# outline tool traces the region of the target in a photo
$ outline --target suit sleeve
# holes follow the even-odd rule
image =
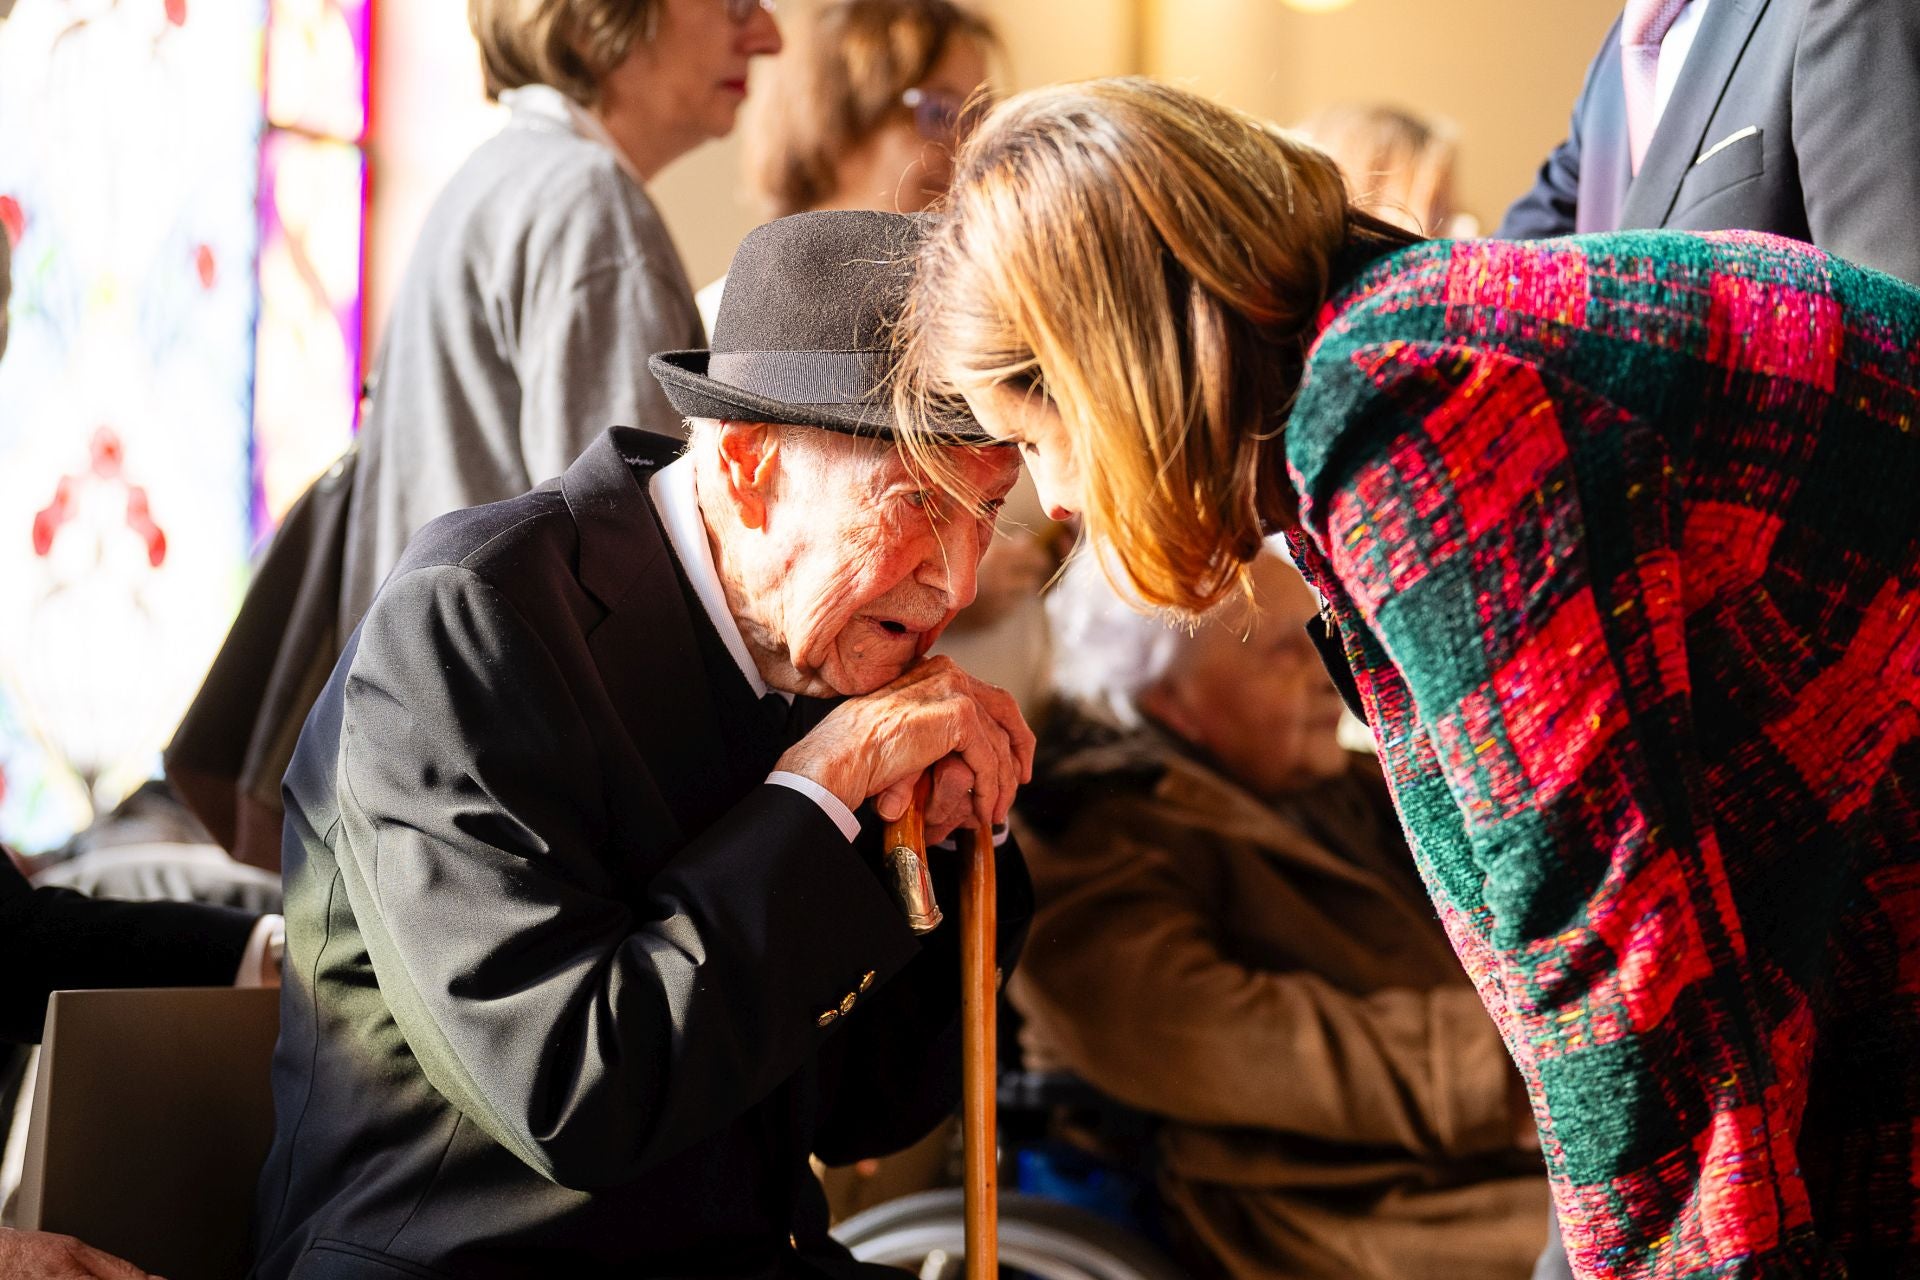
[[[1793,141],[1812,241],[1836,255],[1920,285],[1920,238],[1914,234],[1915,209],[1920,209],[1920,165],[1911,161],[1920,145],[1920,5],[1872,0],[1811,0],[1796,53],[1793,74]]]
[[[1019,1004],[1075,1073],[1122,1102],[1189,1124],[1279,1131],[1326,1142],[1393,1147],[1430,1158],[1511,1149],[1517,1129],[1514,1071],[1492,1022],[1471,988],[1389,989],[1360,995],[1340,990],[1311,972],[1254,969],[1222,950],[1212,905],[1175,864],[1195,836],[1169,827],[1146,806],[1119,800],[1084,818],[1065,834],[1057,856],[1072,861],[1071,889],[1043,908],[1018,990]]]
[[[922,940],[922,952],[896,977],[861,1002],[848,1023],[829,1105],[815,1137],[815,1151],[826,1164],[838,1165],[902,1150],[925,1136],[958,1106],[961,1086],[959,883],[962,859],[950,851],[935,850],[930,854],[936,897],[947,913],[943,924]],[[1003,975],[1012,974],[1021,954],[1033,909],[1032,885],[1018,843],[1010,837],[996,852],[997,956]]]
[[[249,912],[203,904],[164,902],[127,902],[92,898],[65,889],[34,889],[0,849],[0,975],[0,1041],[37,1042],[41,1035],[49,993],[64,989],[232,985],[257,916]]]
[[[1583,88],[1572,113],[1566,138],[1554,148],[1537,172],[1534,186],[1510,206],[1493,235],[1497,239],[1536,239],[1574,234],[1579,198],[1582,142],[1596,71],[1603,58],[1598,58],[1590,65]],[[1609,32],[1608,39],[1616,38],[1617,30]]]
[[[496,590],[464,569],[438,566],[390,582],[368,619],[345,691],[340,859],[346,890],[389,1007],[428,1079],[482,1129],[551,1181],[581,1189],[617,1184],[721,1128],[773,1090],[840,1029],[840,1018],[819,1021],[868,970],[889,981],[919,950],[896,904],[817,804],[786,787],[760,785],[710,829],[694,834],[646,884],[629,883],[626,867],[657,864],[649,846],[661,833],[609,829],[598,753],[567,683],[539,635]]]

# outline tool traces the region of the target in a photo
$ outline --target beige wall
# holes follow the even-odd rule
[[[1490,227],[1560,136],[1588,60],[1621,0],[1357,0],[1328,13],[1300,13],[1280,0],[978,0],[1007,37],[1007,86],[1016,89],[1057,80],[1147,70],[1285,123],[1332,102],[1380,100],[1452,119],[1461,133],[1460,203]],[[368,303],[369,337],[375,342],[421,220],[435,193],[472,147],[497,125],[498,111],[485,104],[462,0],[411,0],[376,7],[372,207]],[[739,238],[759,220],[741,182],[738,135],[683,158],[661,175],[652,188],[697,285],[722,273]],[[780,12],[789,19],[811,0],[786,0]]]
[[[503,112],[484,98],[477,49],[467,26],[465,0],[405,0],[374,6],[372,110],[368,140],[370,194],[366,308],[369,367],[406,262],[432,200],[471,150],[498,128]]]
[[[1460,132],[1459,204],[1491,231],[1507,204],[1525,190],[1545,154],[1561,140],[1587,65],[1622,4],[1618,0],[1354,0],[1333,12],[1303,13],[1277,0],[1147,0],[1145,56],[1154,73],[1282,123],[1296,122],[1318,107],[1339,103],[1379,101],[1450,119]]]

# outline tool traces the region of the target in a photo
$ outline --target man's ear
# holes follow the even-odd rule
[[[1172,690],[1165,676],[1136,694],[1135,703],[1139,711],[1183,740],[1197,743],[1202,741],[1203,727],[1182,698]]]
[[[779,431],[766,424],[722,421],[720,425],[719,456],[729,499],[741,524],[748,529],[765,529],[773,484],[779,468]]]

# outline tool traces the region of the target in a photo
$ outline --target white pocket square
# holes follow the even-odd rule
[[[1761,132],[1757,125],[1749,125],[1714,144],[1699,154],[1693,164],[1698,166],[1729,146],[1748,137],[1757,135]]]

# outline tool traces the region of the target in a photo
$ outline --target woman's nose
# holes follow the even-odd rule
[[[1076,513],[1073,501],[1075,493],[1060,483],[1060,478],[1054,468],[1036,466],[1033,459],[1026,459],[1025,464],[1028,476],[1033,482],[1036,494],[1048,518],[1057,523],[1063,523],[1073,518]]]
[[[779,53],[783,47],[783,39],[775,15],[768,6],[756,6],[748,20],[743,24],[740,34],[742,50],[747,56],[771,56]]]

